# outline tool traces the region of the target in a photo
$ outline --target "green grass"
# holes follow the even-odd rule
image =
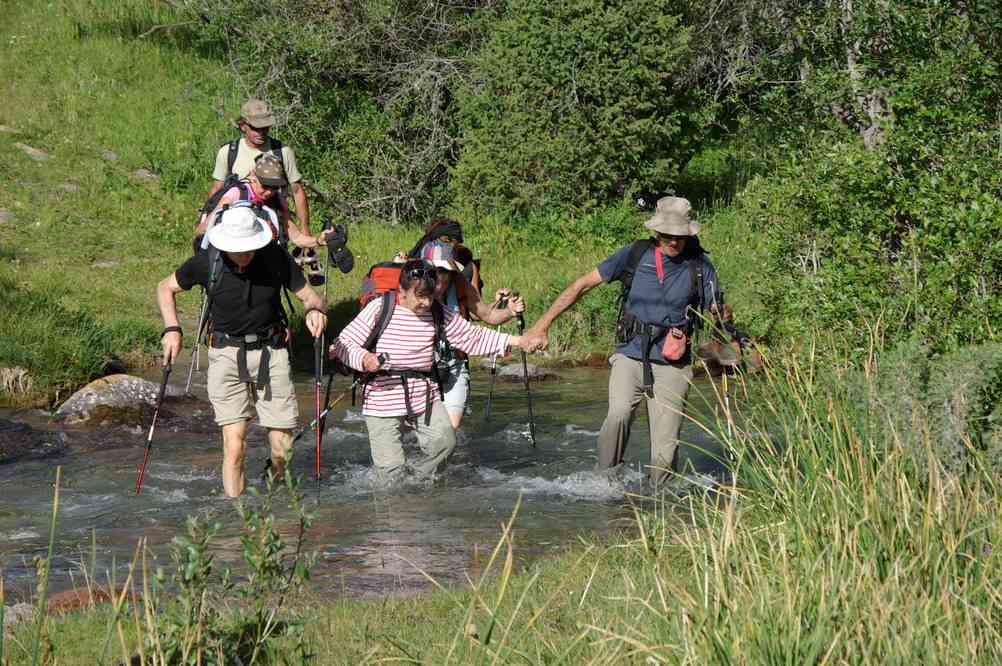
[[[698,492],[663,502],[637,501],[636,521],[619,534],[599,542],[587,537],[563,555],[516,570],[518,516],[503,526],[495,552],[469,561],[471,584],[414,598],[373,601],[302,599],[309,646],[322,664],[415,663],[435,664],[780,663],[996,663],[1002,655],[998,624],[1002,611],[1002,587],[999,583],[1002,491],[965,434],[957,441],[971,452],[971,464],[959,475],[947,473],[931,439],[938,413],[935,405],[914,408],[907,434],[887,411],[898,406],[881,392],[881,378],[897,372],[892,356],[877,353],[864,370],[840,369],[819,357],[779,359],[757,383],[738,382],[741,409],[733,413],[737,484],[712,495]],[[91,663],[108,613],[99,610],[52,621],[48,633],[61,664]],[[122,621],[127,644],[135,646],[137,626],[128,613]],[[279,656],[261,663],[288,664],[300,662]],[[15,633],[15,643],[25,641],[27,626]]]

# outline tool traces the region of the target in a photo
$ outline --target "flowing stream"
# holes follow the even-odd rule
[[[597,435],[607,407],[607,371],[587,369],[559,370],[559,379],[533,384],[538,448],[530,447],[524,385],[497,382],[491,422],[484,422],[488,372],[475,369],[470,409],[448,469],[434,486],[408,485],[388,491],[373,487],[366,432],[359,408],[345,400],[329,422],[323,450],[324,477],[318,489],[313,482],[313,437],[308,433],[298,444],[292,470],[304,477],[308,500],[318,516],[306,545],[320,554],[313,574],[316,591],[356,597],[412,593],[430,586],[425,574],[445,584],[477,576],[521,496],[514,540],[520,565],[566,546],[583,533],[604,533],[631,524],[629,494],[643,491],[642,465],[649,461],[649,439],[644,407],[639,408],[624,469],[613,475],[593,471]],[[172,405],[156,431],[152,460],[140,497],[134,495],[136,472],[143,455],[146,428],[120,426],[101,429],[63,428],[68,452],[48,459],[0,465],[0,563],[9,599],[30,599],[36,583],[34,558],[46,556],[55,466],[63,466],[62,491],[50,590],[84,585],[83,571],[93,566],[99,582],[124,579],[138,538],[145,537],[159,564],[168,568],[171,538],[183,531],[188,514],[211,512],[224,526],[214,545],[217,563],[240,566],[240,522],[232,502],[221,493],[221,446],[208,403]],[[689,477],[698,483],[721,470],[712,457],[721,455],[713,439],[694,423],[685,422],[679,462],[695,470]],[[247,468],[250,485],[256,484],[267,454],[264,430],[254,425],[249,439]],[[691,411],[704,422],[712,422],[712,410],[699,395],[713,395],[710,383],[701,379],[690,394]],[[302,422],[313,414],[311,376],[297,375]],[[40,428],[55,428],[43,413],[0,413]],[[291,535],[295,524],[280,492],[279,525]],[[349,383],[339,377],[334,396]],[[204,384],[193,390],[204,397]],[[180,371],[171,383],[184,381]]]

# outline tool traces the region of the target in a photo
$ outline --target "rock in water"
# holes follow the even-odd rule
[[[57,432],[48,432],[36,429],[26,424],[0,419],[0,464],[3,464],[30,459],[37,459],[63,452],[66,447],[66,438],[64,434]]]
[[[115,374],[95,380],[73,394],[56,412],[56,417],[75,422],[89,422],[100,423],[106,421],[130,424],[142,424],[156,401],[159,389],[157,384],[137,377],[125,374]],[[178,392],[168,387],[168,395],[173,395]]]
[[[521,363],[512,363],[498,369],[497,376],[499,380],[511,382],[523,382],[523,372]],[[546,380],[557,379],[558,375],[544,368],[531,364],[527,364],[526,368],[529,378],[536,381],[542,381]]]

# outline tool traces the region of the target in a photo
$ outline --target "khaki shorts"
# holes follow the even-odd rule
[[[216,423],[221,426],[252,419],[256,412],[261,426],[271,429],[295,429],[298,421],[298,407],[291,378],[291,369],[287,349],[271,349],[269,366],[270,380],[268,387],[258,387],[257,393],[258,399],[254,402],[246,384],[240,381],[237,366],[238,347],[208,348],[208,396],[214,410]],[[262,350],[247,350],[247,363],[249,375],[253,378],[257,377]]]

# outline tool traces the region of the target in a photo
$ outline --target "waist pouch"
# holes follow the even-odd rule
[[[214,331],[208,342],[214,348],[238,347],[237,361],[239,380],[244,383],[255,383],[259,386],[268,386],[270,379],[270,349],[281,349],[286,347],[288,342],[288,332],[283,326],[276,326],[263,332],[236,336]],[[262,349],[258,374],[256,381],[251,378],[248,370],[246,352]]]

